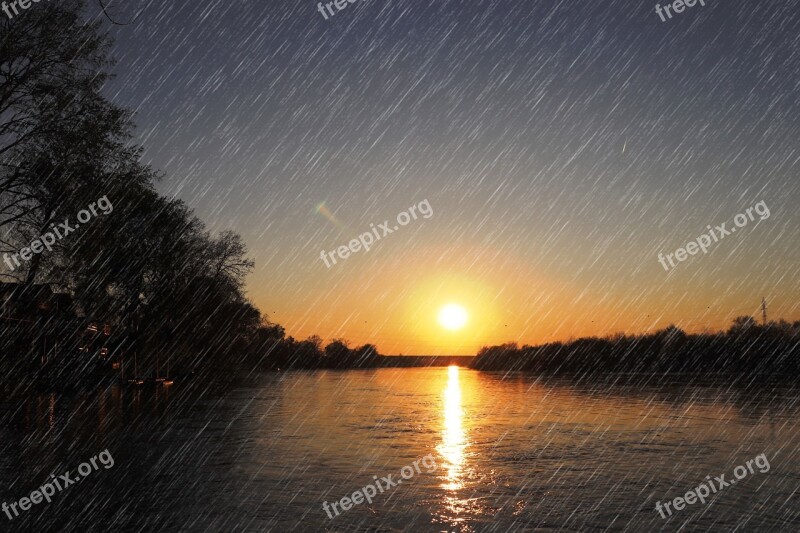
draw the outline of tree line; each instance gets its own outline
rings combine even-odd
[[[71,353],[81,342],[81,320],[113,324],[109,357],[136,354],[143,368],[152,368],[157,356],[162,367],[218,372],[242,365],[264,368],[367,366],[377,354],[373,345],[352,349],[340,340],[323,347],[317,337],[300,342],[286,337],[283,328],[270,322],[247,298],[243,285],[254,264],[240,235],[228,230],[214,236],[183,201],[158,194],[156,185],[164,175],[142,162],[143,147],[134,141],[134,114],[104,97],[102,90],[112,76],[111,38],[100,22],[85,22],[86,0],[62,0],[43,4],[12,20],[0,17],[0,254],[15,254],[65,219],[74,221],[77,213],[104,195],[114,205],[113,214],[96,218],[11,271],[0,261],[0,280],[4,289],[3,318],[0,322],[0,359],[3,373],[28,372],[42,351],[58,357],[57,351]],[[69,296],[67,304],[43,314],[36,303],[43,290]]]
[[[670,374],[735,375],[739,376],[796,375],[800,369],[800,321],[792,324],[782,320],[759,326],[752,317],[742,316],[735,319],[727,331],[716,333],[688,334],[673,325],[651,334],[637,335],[619,335],[603,338],[584,338],[568,342],[557,342],[536,346],[519,346],[515,343],[482,348],[473,362],[473,367],[480,370],[532,371],[543,375],[589,377],[600,375],[644,374],[659,375]]]

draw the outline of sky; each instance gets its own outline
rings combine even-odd
[[[689,331],[725,329],[734,316],[758,313],[762,296],[767,298],[770,318],[800,319],[798,205],[800,12],[791,0],[757,4],[745,0],[708,1],[662,22],[649,2],[374,0],[357,1],[325,20],[312,1],[133,1],[108,5],[111,17],[127,26],[111,26],[118,63],[107,96],[137,112],[138,137],[149,163],[165,172],[160,191],[185,200],[213,232],[231,229],[242,235],[257,266],[246,283],[250,299],[293,337],[346,338],[353,346],[372,342],[384,354],[474,354],[481,346],[510,342],[533,344],[580,337],[653,331],[673,323]],[[432,211],[329,268],[320,257],[375,227],[427,199]],[[734,217],[762,201],[770,212],[667,271],[658,260],[724,222],[731,229]],[[462,306],[469,318],[463,329],[448,331],[437,322],[438,311],[449,302]]]

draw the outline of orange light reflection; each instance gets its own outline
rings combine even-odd
[[[463,413],[461,399],[461,387],[459,381],[459,368],[451,365],[448,369],[448,383],[444,393],[444,418],[443,441],[437,449],[444,459],[444,466],[447,470],[446,482],[442,487],[450,492],[463,488],[463,474],[465,455],[466,437],[463,425]]]

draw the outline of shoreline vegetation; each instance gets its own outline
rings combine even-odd
[[[619,334],[603,338],[583,338],[567,342],[556,342],[538,346],[519,346],[515,343],[482,348],[473,361],[472,368],[482,370],[525,371],[545,376],[567,376],[579,379],[595,378],[599,376],[650,375],[657,377],[669,375],[700,375],[706,377],[738,377],[744,379],[764,377],[797,376],[800,369],[800,321],[790,323],[783,320],[760,325],[750,316],[739,316],[727,331],[715,333],[688,334],[673,325],[651,334],[633,335]]]
[[[100,22],[85,22],[86,0],[65,0],[41,5],[21,18],[0,19],[0,238],[0,254],[16,255],[62,220],[73,219],[98,198],[107,198],[114,211],[81,227],[80,232],[50,244],[13,269],[0,263],[0,368],[5,386],[24,391],[39,384],[49,387],[113,381],[162,383],[194,375],[217,379],[239,372],[266,370],[374,368],[461,364],[480,370],[529,371],[547,375],[591,376],[595,373],[705,373],[711,375],[798,374],[800,322],[758,325],[749,317],[740,317],[727,333],[688,335],[673,326],[654,334],[585,339],[534,347],[511,344],[483,348],[474,358],[382,357],[373,344],[353,347],[339,338],[324,346],[319,336],[297,341],[255,307],[244,293],[245,278],[255,266],[240,235],[228,230],[214,236],[183,201],[158,193],[156,186],[164,174],[141,162],[144,148],[134,142],[133,113],[111,102],[102,92],[112,77],[112,41]]]

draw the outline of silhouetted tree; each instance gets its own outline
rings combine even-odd
[[[779,375],[795,375],[800,368],[800,328],[782,321],[759,327],[751,317],[737,317],[728,333],[689,335],[673,325],[649,335],[630,336],[618,335],[604,339],[590,338],[573,340],[567,343],[552,343],[535,347],[525,346],[520,349],[512,344],[482,348],[473,361],[473,368],[489,370],[526,370],[548,375],[568,375],[585,378],[606,374],[657,375],[672,373],[736,376]]]

